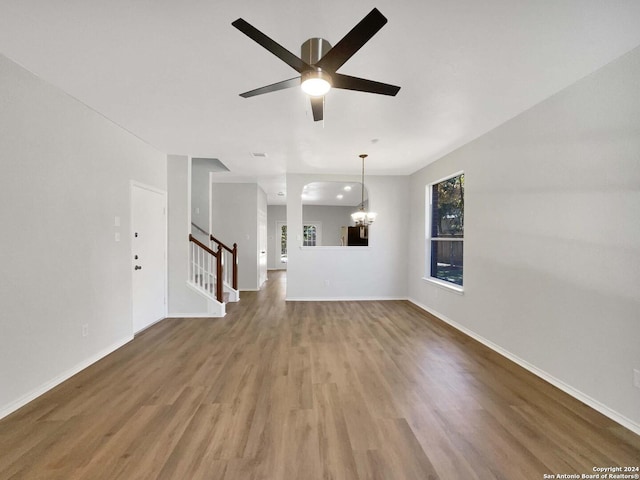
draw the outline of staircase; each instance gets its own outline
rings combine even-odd
[[[189,251],[189,276],[187,283],[191,288],[207,298],[209,307],[208,312],[211,316],[220,317],[225,315],[225,303],[230,302],[238,302],[240,298],[238,288],[238,251],[235,242],[232,248],[217,239],[196,225],[192,224],[197,230],[208,236],[208,245],[203,241],[196,238],[193,234],[189,235],[190,246]]]

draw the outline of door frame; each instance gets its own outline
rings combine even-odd
[[[130,306],[131,328],[134,335],[142,331],[167,317],[168,313],[168,222],[167,199],[167,191],[135,180],[130,180],[129,196],[130,224],[130,232],[129,236],[130,250],[129,265],[131,276],[131,291]],[[134,230],[133,192],[134,188],[141,188],[161,195],[162,199],[164,215],[163,233],[164,247],[163,263],[164,279],[164,292],[163,317],[145,327],[139,331],[135,331],[133,313],[134,294],[133,290],[134,286],[134,271],[132,267],[134,256],[134,245],[132,241]]]

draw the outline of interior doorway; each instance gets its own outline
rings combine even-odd
[[[131,254],[132,284],[132,310],[133,332],[136,333],[166,317],[167,265],[166,255],[167,241],[166,192],[132,181],[131,186],[131,220],[132,250]]]

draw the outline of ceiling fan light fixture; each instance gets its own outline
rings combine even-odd
[[[331,76],[322,70],[307,72],[302,76],[301,88],[306,94],[315,97],[320,97],[328,93],[331,88]]]
[[[398,93],[400,87],[362,78],[342,74],[336,72],[388,22],[378,9],[374,8],[333,47],[327,40],[318,37],[310,38],[302,44],[300,58],[241,18],[234,21],[232,25],[295,70],[300,76],[241,93],[241,97],[246,98],[299,86],[308,94],[311,105],[311,111],[315,122],[322,121],[324,117],[324,97],[331,88],[359,91],[392,96]]]

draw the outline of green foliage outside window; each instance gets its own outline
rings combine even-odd
[[[430,276],[448,282],[463,286],[463,249],[464,227],[464,173],[433,185],[431,192],[432,197],[431,220],[431,249]]]

